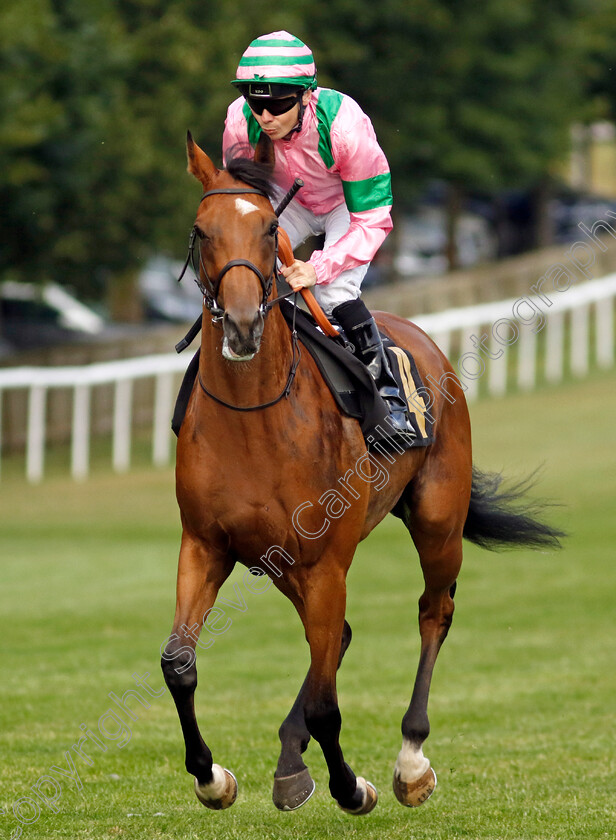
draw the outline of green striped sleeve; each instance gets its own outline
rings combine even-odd
[[[359,212],[393,204],[390,172],[363,180],[357,181],[343,181],[342,185],[346,203],[349,212]]]
[[[319,153],[327,168],[331,168],[335,163],[332,152],[331,133],[331,127],[337,115],[343,100],[343,95],[339,92],[323,88],[320,92],[316,108],[316,112],[319,136],[320,136],[318,148]]]

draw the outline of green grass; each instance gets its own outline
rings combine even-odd
[[[235,770],[241,790],[231,810],[216,814],[199,806],[184,768],[180,729],[169,693],[152,699],[149,709],[132,703],[138,721],[130,721],[131,740],[121,749],[109,740],[107,753],[91,749],[92,766],[74,756],[83,791],[65,778],[55,813],[43,806],[39,818],[23,828],[23,837],[252,840],[258,838],[413,838],[417,840],[613,838],[616,832],[614,713],[616,678],[614,643],[615,445],[616,375],[599,373],[587,381],[472,406],[476,463],[518,477],[544,464],[539,492],[564,503],[551,517],[571,534],[562,553],[516,552],[498,556],[467,546],[458,592],[454,626],[437,664],[430,705],[432,733],[425,747],[440,780],[433,798],[418,810],[402,809],[391,792],[391,774],[417,660],[416,602],[422,588],[417,559],[403,527],[391,517],[360,547],[349,577],[349,617],[355,636],[339,678],[345,756],[356,772],[374,781],[381,795],[374,813],[358,819],[342,814],[328,796],[324,760],[313,743],[306,758],[318,786],[314,798],[296,814],[281,814],[271,804],[271,784],[278,751],[277,729],[301,683],[308,659],[299,618],[278,592],[246,593],[246,612],[233,612],[233,625],[199,661],[198,714],[216,760]],[[90,481],[77,485],[57,471],[39,486],[30,487],[12,470],[0,482],[2,677],[0,688],[0,837],[10,837],[19,824],[11,809],[53,766],[67,767],[64,755],[81,735],[81,722],[93,730],[111,704],[109,691],[120,695],[133,686],[131,674],[150,672],[150,686],[160,691],[159,648],[170,631],[180,530],[171,470],[138,469],[122,479],[101,468]],[[22,801],[22,817],[35,816]]]

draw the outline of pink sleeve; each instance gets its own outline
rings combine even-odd
[[[348,269],[371,262],[393,226],[391,219],[391,206],[350,214],[350,226],[346,233],[333,245],[321,251],[314,251],[309,260],[315,269],[318,284],[325,285],[332,282],[339,274]]]
[[[321,251],[315,251],[308,261],[314,266],[319,284],[329,284],[343,271],[370,262],[393,227],[391,216],[391,185],[388,162],[378,143],[373,127],[369,119],[352,99],[346,96],[330,132],[336,167],[342,181],[347,205],[350,213],[350,225],[346,233],[334,244]]]

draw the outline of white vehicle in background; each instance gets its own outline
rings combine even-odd
[[[101,335],[106,330],[106,323],[103,317],[77,299],[64,288],[54,283],[40,285],[13,281],[0,282],[0,332],[5,353],[10,350],[21,350],[78,340],[82,340]]]
[[[184,323],[194,321],[202,310],[202,295],[193,279],[192,266],[188,269],[182,283],[177,283],[184,264],[162,256],[155,256],[146,263],[139,275],[139,290],[145,315],[148,320]]]

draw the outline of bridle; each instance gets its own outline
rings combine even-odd
[[[205,308],[211,313],[213,324],[219,325],[224,317],[224,311],[219,305],[217,300],[222,280],[228,271],[237,266],[247,267],[258,277],[262,290],[262,297],[258,312],[265,318],[269,311],[279,302],[292,294],[297,294],[291,291],[269,301],[277,268],[278,252],[278,227],[276,223],[274,258],[272,268],[267,278],[255,264],[246,259],[233,259],[226,263],[214,279],[210,278],[203,261],[200,246],[198,249],[198,259],[195,254],[195,248],[200,232],[196,225],[192,229],[189,240],[188,254],[178,281],[182,280],[190,263],[194,273],[194,279],[202,294]],[[205,394],[224,407],[243,412],[258,410],[272,406],[289,395],[301,356],[295,322],[295,305],[293,309],[292,342],[292,359],[288,376],[284,388],[278,396],[269,402],[248,406],[236,406],[221,399],[207,389],[199,372],[198,377],[199,385]],[[244,194],[255,194],[268,198],[266,193],[258,189],[237,187],[212,190],[205,192],[201,198],[199,205],[209,196],[221,194],[239,195]],[[303,184],[297,178],[295,183],[274,212],[277,218]],[[192,340],[196,335],[201,322],[199,318],[185,339],[175,349],[184,348],[188,339]],[[201,279],[203,274],[206,283]]]
[[[195,224],[190,234],[187,258],[179,278],[178,282],[182,279],[189,264],[192,266],[196,282],[203,296],[204,305],[212,315],[213,323],[220,322],[225,312],[219,305],[217,300],[222,280],[228,271],[237,266],[244,266],[251,270],[258,277],[262,290],[262,299],[259,308],[260,315],[265,316],[271,307],[268,300],[272,290],[278,255],[278,236],[277,229],[274,235],[275,241],[275,248],[273,265],[267,279],[255,264],[248,260],[242,259],[234,259],[229,261],[219,272],[215,278],[210,278],[204,263],[200,248],[195,248],[198,239],[202,237],[199,230]],[[202,196],[199,205],[207,198],[212,195],[225,194],[237,195],[244,194],[254,194],[267,197],[265,193],[260,190],[251,188],[228,188],[207,191]],[[194,251],[198,250],[198,259]],[[206,282],[202,280],[202,275]]]

